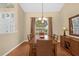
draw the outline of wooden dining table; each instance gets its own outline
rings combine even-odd
[[[29,55],[32,56],[36,56],[36,48],[37,40],[48,40],[52,40],[52,42],[54,49],[54,55],[57,55],[57,43],[52,37],[52,36],[45,35],[44,38],[40,38],[40,36],[39,35],[35,35],[35,36],[31,38],[29,45],[30,45]],[[51,39],[49,39],[49,38],[50,38]]]

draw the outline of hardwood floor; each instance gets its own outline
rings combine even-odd
[[[8,56],[29,56],[29,46],[27,42],[25,42],[22,44],[10,53],[9,52]]]
[[[26,42],[25,42],[22,44],[10,53],[9,52],[8,56],[29,56],[29,44]],[[58,43],[57,46],[57,56],[71,56],[71,54],[66,51],[65,52],[65,48],[64,50],[60,45],[60,43]]]
[[[73,56],[69,53],[65,50],[65,49],[60,46],[60,43],[58,43],[57,46],[57,56]]]

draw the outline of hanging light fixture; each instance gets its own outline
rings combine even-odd
[[[41,21],[43,24],[45,19],[46,21],[46,19],[43,14],[43,2],[42,5],[42,17],[38,19],[41,20]]]
[[[44,23],[43,16],[44,18],[43,13],[43,2],[42,4],[42,16],[41,20],[42,18],[42,23]]]

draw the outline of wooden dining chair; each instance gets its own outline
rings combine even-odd
[[[52,36],[54,41],[55,40],[57,43],[58,41],[58,35],[54,34]]]
[[[29,45],[30,47],[29,52],[29,56],[36,56],[36,48],[34,43],[30,43]]]
[[[35,53],[35,48],[36,50],[35,45],[34,41],[33,43],[34,37],[34,36],[30,34],[28,37],[29,47],[30,47],[29,50],[29,56],[35,56],[36,54]]]
[[[33,41],[33,35],[32,34],[28,34],[27,37],[29,43]]]
[[[52,44],[52,40],[37,40],[36,49],[36,55],[39,56],[54,56],[54,52],[55,54],[54,49],[54,45]]]

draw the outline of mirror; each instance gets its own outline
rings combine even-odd
[[[79,36],[79,15],[75,15],[75,16],[69,18],[69,33],[70,35]]]

